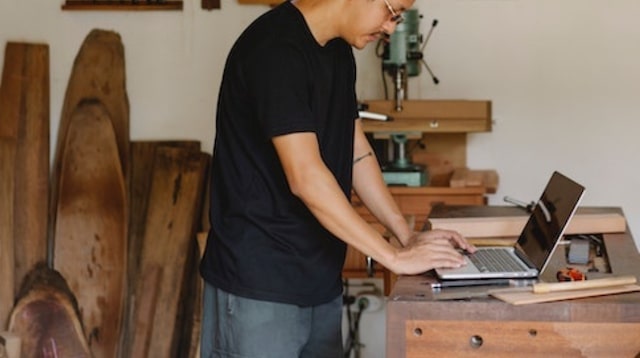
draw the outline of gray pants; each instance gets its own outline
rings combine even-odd
[[[342,339],[342,296],[326,304],[309,307],[301,307],[294,305],[248,299],[230,294],[205,283],[203,306],[201,345],[201,358],[338,358],[343,356]]]

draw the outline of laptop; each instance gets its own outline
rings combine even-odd
[[[435,269],[438,277],[445,280],[454,279],[522,278],[535,278],[546,268],[554,251],[558,245],[569,222],[574,214],[583,195],[585,188],[571,179],[556,171],[554,171],[540,198],[533,207],[527,222],[515,244],[511,247],[479,247],[477,252],[471,255],[465,255],[467,265],[460,268],[443,268]],[[508,268],[497,269],[491,268],[489,264],[481,262],[474,262],[486,257],[492,258],[496,256],[500,257],[497,261],[506,261]]]

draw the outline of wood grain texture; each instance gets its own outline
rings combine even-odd
[[[195,297],[194,304],[193,320],[191,336],[189,340],[188,358],[196,358],[200,357],[200,346],[202,328],[203,302],[202,297],[204,290],[204,281],[200,275],[198,274],[196,278],[196,285],[193,293]],[[197,237],[198,255],[199,259],[203,257],[206,246],[207,236],[208,238],[208,232],[198,232]],[[200,260],[199,260],[193,264],[198,268]]]
[[[492,127],[491,118],[492,118],[491,101],[451,100],[403,100],[403,110],[399,112],[395,110],[395,101],[389,100],[370,100],[365,102],[369,105],[369,111],[389,115],[394,120],[388,121],[365,120],[363,124],[365,132],[414,132],[437,133],[453,133],[484,132],[491,131]]]
[[[47,256],[48,210],[49,187],[49,45],[9,42],[5,49],[5,71],[3,75],[3,85],[0,91],[0,124],[6,128],[2,132],[16,139],[14,217],[15,257],[15,293],[27,272],[34,267],[37,262],[45,261]]]
[[[126,273],[127,203],[124,179],[119,159],[116,137],[107,109],[97,100],[80,102],[70,121],[62,161],[58,197],[54,255],[54,266],[67,280],[78,301],[91,350],[96,357],[115,357],[118,350],[126,287],[125,277]]]
[[[149,198],[155,157],[157,149],[161,147],[172,147],[183,148],[191,152],[200,153],[200,141],[132,141],[131,145],[129,198],[130,208],[128,240],[128,252],[129,256],[128,263],[128,273],[130,292],[134,291],[137,280],[136,279],[139,267],[139,262],[146,224],[147,209]]]
[[[119,34],[112,31],[94,29],[85,38],[75,58],[65,94],[58,130],[54,161],[52,166],[50,214],[51,226],[55,228],[56,212],[58,196],[57,188],[61,173],[62,156],[65,151],[66,139],[73,113],[81,101],[88,98],[98,99],[104,106],[110,117],[117,144],[117,153],[121,167],[120,169],[127,183],[129,163],[129,104],[126,87],[124,47]]]
[[[439,295],[429,287],[436,279],[432,274],[399,277],[387,301],[386,357],[401,357],[450,356],[457,355],[501,357],[526,355],[539,356],[601,356],[605,357],[634,356],[640,351],[640,292],[632,292],[526,305],[515,305],[487,296],[456,300],[439,300]],[[618,276],[630,275],[640,277],[639,255],[632,236],[628,231],[624,233],[603,234],[605,249],[611,265],[611,274]],[[475,217],[522,215],[521,209],[512,207],[439,207],[432,212],[440,217],[456,217],[471,216]],[[544,281],[553,282],[558,269],[567,267],[565,250],[557,250],[552,257],[550,265],[539,278]],[[587,207],[578,211],[585,214],[596,213],[621,213],[621,208]],[[484,342],[478,349],[470,345],[473,334],[481,336]],[[471,288],[449,289],[474,293]]]
[[[26,358],[55,357],[67,357],[90,358],[91,354],[80,321],[77,303],[64,278],[56,271],[49,268],[43,263],[38,263],[27,275],[20,289],[16,305],[11,314],[9,330],[22,338],[21,357]]]
[[[144,273],[145,280],[140,282],[140,288],[145,294],[140,296],[140,300],[136,304],[137,308],[135,319],[135,326],[130,328],[131,339],[130,357],[149,357],[151,335],[149,333],[153,330],[154,320],[158,303],[158,295],[161,287],[163,267],[157,266],[150,266]]]
[[[629,284],[627,285],[620,285],[608,287],[595,288],[556,292],[540,293],[535,293],[530,290],[514,289],[502,289],[488,290],[492,296],[514,305],[521,305],[548,302],[560,301],[591,297],[612,295],[624,293],[640,291],[640,285]],[[588,280],[585,282],[591,282]]]
[[[149,140],[145,141],[131,141],[130,147],[129,192],[129,209],[128,254],[128,273],[127,278],[129,295],[126,302],[126,322],[122,344],[126,351],[132,351],[131,343],[141,338],[136,338],[140,333],[134,323],[135,293],[138,281],[141,254],[146,224],[147,210],[155,158],[157,149],[161,147],[172,147],[183,148],[191,152],[199,153],[201,148],[200,142],[195,140],[173,141],[158,141]],[[134,349],[140,352],[140,341]]]
[[[405,333],[407,345],[405,358],[478,356],[491,357],[514,357],[518,356],[541,357],[634,357],[640,350],[640,342],[637,338],[640,333],[640,323],[552,322],[529,321],[498,323],[491,321],[431,321],[414,320],[406,322]]]
[[[0,241],[0,330],[4,330],[10,312],[14,301],[14,229],[13,207],[14,189],[14,174],[15,140],[7,138],[0,137],[0,199]]]
[[[25,52],[21,49],[7,43],[5,49],[4,62],[2,76],[2,82],[0,86],[0,137],[17,139],[18,130],[19,106],[21,93],[22,80]]]
[[[199,223],[199,214],[204,175],[208,161],[206,156],[180,148],[160,147],[156,152],[146,221],[146,225],[135,301],[139,303],[152,301],[147,296],[157,291],[156,311],[148,332],[139,334],[149,340],[147,357],[176,357],[180,337],[184,328],[180,319],[184,297],[185,273],[188,265],[187,258],[195,249],[195,229]],[[144,282],[155,276],[156,267],[163,267],[161,281],[157,290],[144,287]],[[138,331],[141,326],[137,323],[145,320],[144,308],[136,304],[134,315],[134,326]],[[134,347],[141,342],[132,342]]]
[[[78,104],[85,98],[95,98],[102,102],[110,116],[117,140],[117,147],[123,173],[127,172],[129,157],[129,103],[126,89],[124,48],[120,35],[116,32],[98,29],[94,29],[85,38],[75,59],[65,95],[61,117],[56,153],[56,162],[58,162],[65,146],[65,138],[70,122],[71,116]]]

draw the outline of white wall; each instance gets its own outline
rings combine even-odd
[[[509,195],[527,201],[536,199],[551,172],[558,169],[588,187],[583,205],[622,206],[633,232],[640,232],[640,197],[633,185],[640,173],[636,152],[640,152],[640,143],[635,137],[640,131],[640,107],[636,98],[640,90],[640,26],[635,19],[640,12],[640,2],[633,0],[417,0],[415,5],[424,16],[421,27],[425,35],[434,18],[440,20],[426,48],[426,59],[442,83],[436,87],[426,74],[410,79],[409,98],[488,99],[493,101],[494,127],[493,132],[469,135],[468,165],[473,168],[492,168],[497,170],[501,179],[498,193],[490,197],[491,204],[503,204],[502,197]],[[197,0],[185,1],[184,11],[138,12],[106,12],[60,11],[62,1],[0,0],[0,44],[9,41],[49,43],[51,64],[51,128],[53,149],[65,90],[73,61],[84,38],[92,28],[111,29],[121,34],[125,48],[128,92],[131,105],[131,139],[200,139],[204,150],[210,151],[215,133],[214,124],[215,104],[224,61],[232,42],[249,22],[268,8],[260,5],[240,5],[230,0],[222,1],[222,10],[204,11]],[[356,53],[359,65],[358,95],[362,99],[383,97],[378,63],[371,46]]]
[[[597,1],[593,0],[416,0],[416,6],[424,16],[421,23],[422,33],[427,33],[433,19],[439,20],[425,51],[427,61],[441,82],[436,87],[424,70],[422,75],[409,80],[409,98],[445,99],[449,98],[488,99],[493,101],[494,127],[491,133],[469,135],[468,166],[479,169],[492,168],[498,170],[500,181],[498,192],[490,197],[490,204],[505,204],[502,198],[507,195],[529,201],[536,199],[553,170],[559,170],[585,185],[587,189],[582,205],[618,206],[623,208],[632,232],[636,233],[636,244],[640,243],[640,195],[635,187],[640,173],[638,154],[640,150],[640,103],[637,98],[640,91],[640,26],[636,20],[640,10],[640,2],[633,0]],[[359,98],[379,98],[383,96],[378,63],[371,47],[359,53]]]
[[[131,139],[198,139],[202,141],[204,150],[211,151],[214,134],[214,112],[223,65],[228,51],[235,39],[250,21],[266,10],[266,6],[242,6],[231,0],[222,1],[222,10],[207,11],[200,9],[200,0],[184,0],[184,11],[63,11],[59,8],[64,1],[16,0],[0,0],[0,42],[2,49],[0,60],[4,61],[4,44],[8,41],[47,43],[50,48],[51,103],[51,124],[52,144],[55,140],[65,91],[74,59],[86,35],[94,28],[113,30],[120,34],[125,48],[127,87],[130,103]]]

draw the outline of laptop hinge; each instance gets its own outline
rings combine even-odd
[[[514,248],[514,252],[529,268],[534,269],[538,269],[528,258],[523,252],[520,247],[521,246],[516,244]]]

